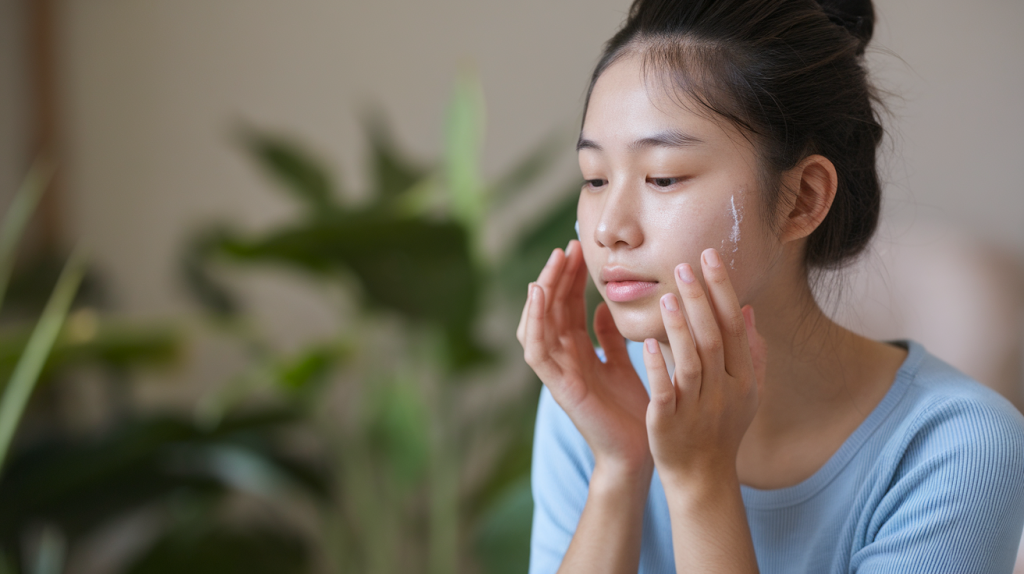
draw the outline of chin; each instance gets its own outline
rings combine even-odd
[[[617,303],[608,303],[609,309],[620,333],[626,338],[632,341],[641,342],[648,338],[654,338],[662,341],[666,339],[666,335],[657,297],[652,300],[641,305],[638,301],[627,304]]]

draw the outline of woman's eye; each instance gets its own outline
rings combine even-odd
[[[676,177],[656,177],[654,178],[649,178],[648,181],[652,183],[657,187],[669,187],[680,182],[684,178]]]
[[[603,186],[607,183],[606,180],[600,179],[589,179],[585,180],[585,184],[589,187],[594,188],[598,188]]]

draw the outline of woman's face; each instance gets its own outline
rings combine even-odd
[[[700,277],[700,253],[709,246],[717,249],[728,269],[741,304],[751,301],[762,283],[777,242],[763,224],[758,188],[756,155],[753,146],[727,121],[716,121],[680,106],[657,82],[645,81],[638,57],[625,57],[608,67],[594,85],[583,126],[578,156],[585,183],[577,206],[581,241],[587,267],[624,337],[637,341],[652,337],[667,342],[659,308],[659,297],[668,292],[678,293],[673,271],[679,263],[689,263]]]

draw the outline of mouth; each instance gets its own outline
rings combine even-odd
[[[649,278],[641,276],[622,267],[602,267],[599,277],[604,284],[606,298],[613,302],[628,302],[643,298],[656,291],[658,282]]]

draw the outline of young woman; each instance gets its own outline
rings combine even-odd
[[[876,226],[881,198],[874,157],[882,134],[862,60],[875,17],[870,0],[819,3],[814,0],[636,0],[623,28],[610,40],[592,78],[577,150],[584,179],[578,209],[580,241],[554,251],[530,292],[518,331],[526,359],[545,384],[538,413],[533,464],[534,514],[530,572],[921,573],[1010,572],[1024,521],[1024,419],[1007,402],[910,342],[885,343],[865,339],[828,320],[813,299],[808,274],[841,266],[863,250]],[[583,294],[588,272],[604,299],[593,320],[603,356],[596,355],[587,333]]]

